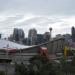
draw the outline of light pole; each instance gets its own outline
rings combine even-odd
[[[51,36],[52,28],[51,27],[49,28],[50,32],[50,39],[51,41]]]

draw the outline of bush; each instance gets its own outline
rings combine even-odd
[[[26,66],[22,63],[20,64],[15,64],[15,75],[27,75],[27,70]]]
[[[0,71],[0,75],[5,75],[5,72],[4,71]]]

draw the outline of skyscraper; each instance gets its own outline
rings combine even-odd
[[[37,30],[33,28],[34,29],[30,29],[28,35],[29,40],[30,38],[30,43],[31,45],[35,45],[37,41]]]
[[[44,37],[44,35],[42,34],[37,34],[37,44],[40,44],[45,42]]]
[[[71,30],[72,36],[72,41],[75,42],[75,28],[73,26]]]
[[[18,30],[19,37],[19,41],[22,41],[24,38],[25,37],[24,33],[25,32],[21,29]]]
[[[50,37],[50,33],[49,32],[45,32],[44,35],[44,39],[45,41],[49,41]]]
[[[8,40],[13,41],[13,34],[11,34],[8,38]]]
[[[13,36],[14,41],[19,41],[19,37],[18,30],[19,29],[15,28],[14,27]]]
[[[21,29],[14,28],[13,37],[13,39],[17,42],[22,42],[23,38],[24,40],[25,34],[24,36],[24,31]]]
[[[0,34],[0,40],[2,38],[2,34]]]

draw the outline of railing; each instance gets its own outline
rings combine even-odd
[[[13,57],[11,55],[1,54],[0,52],[0,59],[11,59]]]
[[[5,53],[0,53],[0,59],[5,59],[18,60],[28,60],[33,56],[38,54],[36,53],[18,53],[10,55],[8,53],[8,55]]]
[[[37,53],[16,53],[15,56],[32,56],[37,55]]]

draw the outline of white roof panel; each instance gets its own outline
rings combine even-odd
[[[0,39],[0,49],[4,49],[8,50],[13,49],[23,49],[31,47],[31,46],[22,45],[14,42],[9,41],[4,39]]]

